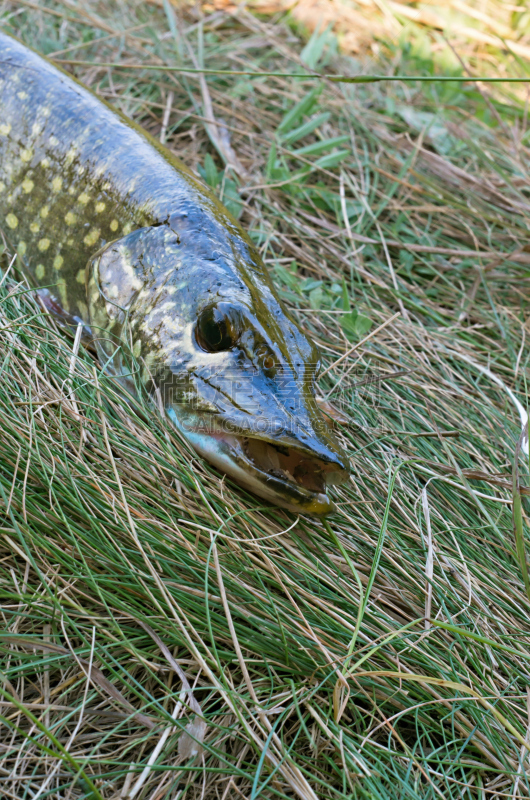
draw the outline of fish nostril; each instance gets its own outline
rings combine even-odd
[[[261,345],[254,353],[254,361],[264,373],[267,378],[274,378],[277,372],[276,365],[276,360],[274,355],[266,345]]]

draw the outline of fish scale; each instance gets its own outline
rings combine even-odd
[[[157,392],[169,420],[201,455],[241,484],[270,501],[297,510],[326,514],[332,507],[325,490],[348,475],[348,461],[318,410],[314,395],[314,378],[319,359],[316,349],[282,307],[266,269],[250,238],[208,188],[181,162],[136,124],[67,74],[11,36],[0,32],[0,227],[18,265],[49,311],[68,326],[82,324],[107,369],[130,392],[137,390],[137,378],[150,393]]]
[[[85,269],[89,256],[106,243],[137,227],[160,223],[180,208],[199,203],[208,203],[212,211],[222,217],[217,234],[222,235],[223,225],[230,224],[228,215],[185,166],[131,121],[103,102],[87,89],[11,37],[0,33],[0,87],[2,106],[0,180],[2,184],[2,206],[10,216],[6,219],[8,228],[15,229],[26,270],[39,285],[66,281],[59,296],[63,310],[78,320],[86,318],[84,293],[70,279],[74,270],[77,283],[83,284],[78,273]],[[59,256],[68,266],[68,277],[54,264]]]

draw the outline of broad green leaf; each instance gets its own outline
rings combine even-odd
[[[348,289],[345,279],[343,277],[342,284],[342,307],[344,311],[350,311],[351,307]]]
[[[301,282],[300,287],[304,292],[309,292],[314,289],[318,287],[322,286],[322,281],[311,278],[307,278]]]
[[[204,160],[204,168],[206,181],[211,188],[216,188],[219,182],[220,176],[214,161],[211,155],[207,153]]]
[[[343,315],[341,319],[341,324],[344,332],[350,341],[355,341],[364,337],[368,332],[372,326],[372,322],[370,318],[354,310]]]
[[[309,299],[310,305],[314,310],[319,309],[322,303],[323,298],[323,294],[322,287],[318,286],[312,290],[309,294]]]
[[[324,112],[314,117],[313,117],[297,128],[293,130],[285,136],[282,143],[285,145],[289,145],[310,134],[317,128],[326,122],[331,116],[329,112]]]
[[[287,181],[292,177],[290,172],[286,166],[279,161],[277,161],[275,166],[272,168],[270,177],[273,182],[277,182],[279,183]]]
[[[309,92],[305,97],[285,114],[277,130],[277,133],[285,133],[292,129],[304,116],[310,113],[322,90],[322,85],[317,85],[314,89]]]
[[[277,264],[274,268],[275,273],[283,283],[300,293],[300,282],[299,277],[296,273],[296,261],[291,263],[295,265],[294,269],[288,269],[282,265]]]
[[[528,573],[528,565],[526,559],[522,510],[522,500],[520,492],[514,482],[513,499],[513,522],[517,555],[527,595],[530,600],[530,581]]]
[[[238,192],[238,187],[234,180],[226,180],[225,182],[223,194],[223,203],[232,215],[237,219],[240,217],[243,209],[243,202]]]
[[[344,135],[328,139],[325,139],[297,149],[293,151],[293,155],[313,155],[343,144],[349,142],[350,138],[348,135]]]
[[[320,34],[318,26],[315,30],[300,54],[300,59],[312,69],[315,69],[322,56],[327,45],[336,43],[336,38],[331,30],[331,24]]]
[[[339,150],[338,152],[332,153],[327,154],[319,158],[315,163],[316,166],[323,168],[331,168],[338,165],[342,161],[352,152],[349,150]]]
[[[266,175],[269,180],[272,176],[272,173],[274,169],[277,156],[277,149],[276,144],[273,140],[271,148],[267,162],[266,169]]]
[[[399,258],[400,266],[404,268],[406,272],[410,273],[414,263],[414,255],[412,252],[402,249],[399,253]]]
[[[356,328],[356,332],[360,339],[368,333],[371,328],[373,323],[371,319],[365,315],[359,314],[357,318]]]

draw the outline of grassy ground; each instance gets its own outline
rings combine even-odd
[[[425,70],[435,62],[446,70],[454,65],[463,67],[472,74],[483,75],[488,73],[503,77],[528,74],[528,60],[530,56],[530,8],[527,1],[515,3],[503,0],[364,0],[263,0],[249,0],[250,7],[261,12],[276,13],[289,8],[290,18],[309,32],[328,28],[337,36],[341,51],[365,58],[368,54],[380,56],[391,42],[407,52],[411,44],[426,57]],[[207,0],[207,8],[236,8],[232,0]]]
[[[268,77],[193,76],[119,67],[124,63],[281,71],[311,68],[356,72],[357,63],[334,53],[334,40],[324,31],[305,43],[287,15],[261,19],[246,12],[179,15],[169,3],[47,2],[45,12],[32,2],[0,4],[0,24],[40,51],[91,64],[69,67],[86,83],[162,139],[221,194],[258,244],[288,307],[321,348],[328,370],[319,383],[322,397],[343,415],[337,429],[352,457],[353,480],[337,493],[337,512],[326,524],[273,509],[233,486],[182,446],[152,409],[126,403],[88,355],[59,333],[10,274],[0,288],[0,490],[4,512],[0,522],[1,656],[0,796],[7,798],[135,798],[139,800],[263,798],[521,798],[530,796],[530,600],[524,548],[528,467],[517,455],[521,424],[514,397],[525,403],[530,253],[526,242],[530,213],[525,99],[500,89],[490,95],[474,84],[379,84],[353,87]],[[422,71],[439,68],[429,54],[413,46],[391,48],[379,70]]]

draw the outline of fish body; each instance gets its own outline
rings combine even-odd
[[[258,495],[290,509],[320,514],[332,509],[326,488],[348,476],[348,461],[321,416],[314,398],[314,377],[319,358],[314,346],[287,314],[277,296],[261,258],[248,236],[214,195],[183,164],[132,121],[96,97],[90,90],[12,37],[0,32],[0,228],[23,272],[50,311],[69,326],[81,323],[94,343],[101,362],[130,391],[136,391],[138,381],[162,402],[168,418],[201,455]],[[131,379],[131,356],[140,371]]]

